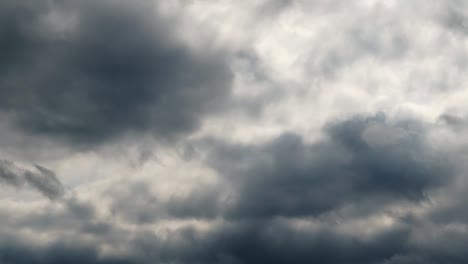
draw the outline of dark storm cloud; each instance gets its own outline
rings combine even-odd
[[[64,193],[64,187],[58,179],[53,171],[40,166],[36,165],[36,170],[30,170],[21,168],[9,161],[5,160],[0,160],[0,180],[8,184],[12,185],[16,187],[20,187],[26,184],[33,188],[45,196],[52,200],[60,198]]]
[[[368,118],[357,117],[327,125],[324,131],[326,139],[313,143],[307,143],[299,135],[287,133],[263,144],[243,145],[231,145],[226,143],[209,141],[207,146],[213,152],[207,161],[223,176],[224,183],[214,186],[200,186],[182,194],[173,194],[168,198],[161,199],[144,184],[125,185],[110,192],[113,201],[111,207],[113,214],[129,222],[143,224],[153,223],[160,219],[210,219],[223,216],[228,219],[292,217],[317,216],[349,206],[355,207],[354,214],[367,214],[380,210],[386,206],[401,203],[417,203],[424,200],[430,192],[449,183],[454,178],[454,169],[446,156],[430,146],[426,139],[426,131],[423,125],[415,120],[389,122],[383,114]]]
[[[4,241],[5,235],[0,235],[0,262],[11,263],[153,263],[254,264],[259,263],[388,264],[451,263],[465,263],[466,255],[464,247],[451,245],[466,245],[466,237],[444,228],[448,222],[429,223],[431,219],[411,218],[406,215],[393,217],[393,224],[383,227],[368,226],[369,233],[355,229],[351,220],[330,215],[326,218],[316,217],[326,212],[333,212],[349,204],[371,203],[371,214],[379,216],[386,204],[407,201],[419,202],[431,190],[444,186],[452,177],[453,171],[443,155],[431,148],[425,137],[425,127],[417,121],[390,121],[381,115],[369,118],[357,117],[329,124],[324,131],[327,138],[314,143],[308,143],[298,135],[286,134],[268,142],[254,145],[233,145],[218,142],[210,160],[234,190],[234,202],[222,205],[223,189],[212,190],[206,186],[162,200],[145,184],[126,185],[111,192],[110,217],[101,217],[96,206],[73,197],[63,198],[64,211],[54,212],[46,211],[28,215],[27,220],[11,223],[20,230],[49,230],[61,235],[46,243],[33,244],[25,242],[20,233]],[[191,225],[175,226],[161,232],[152,229],[162,221],[175,223],[192,218],[210,227],[201,230]],[[103,255],[101,251],[103,244],[127,249],[119,254]],[[431,239],[416,239],[436,232],[438,236]],[[4,178],[11,182],[12,175],[4,173]],[[293,221],[302,221],[303,225],[298,225]],[[220,221],[212,226],[209,221]],[[350,220],[350,225],[340,225]],[[38,169],[47,174],[48,170]]]
[[[126,132],[141,131],[150,131],[158,137],[171,138],[190,131],[197,126],[202,115],[218,107],[229,92],[231,74],[226,63],[226,55],[213,49],[195,52],[175,38],[177,24],[175,20],[163,19],[150,1],[42,1],[18,1],[8,0],[0,2],[1,18],[0,27],[1,51],[5,55],[0,63],[0,110],[6,112],[22,130],[28,133],[55,136],[75,143],[100,142]]]
[[[0,244],[0,260],[4,263],[136,263],[158,263],[249,264],[264,263],[281,264],[285,263],[362,264],[412,264],[427,263],[440,264],[444,263],[461,264],[467,259],[463,246],[450,246],[454,243],[466,245],[466,238],[459,234],[447,233],[437,239],[420,243],[411,240],[413,236],[418,234],[417,225],[412,226],[406,225],[397,226],[378,232],[371,236],[363,236],[335,230],[333,226],[322,225],[318,228],[293,228],[284,221],[252,221],[228,223],[204,233],[189,226],[168,231],[165,235],[159,235],[149,230],[141,230],[131,234],[124,238],[117,236],[122,241],[112,241],[112,237],[106,237],[111,240],[97,240],[103,243],[123,243],[126,249],[125,253],[117,254],[118,258],[104,255],[99,251],[99,242],[82,242],[77,237],[65,239],[59,238],[52,242],[44,245],[34,245],[14,236],[10,237],[3,235]]]
[[[329,125],[325,131],[328,139],[315,143],[306,143],[300,136],[293,134],[285,134],[265,144],[255,145],[233,145],[219,144],[212,157],[211,163],[220,173],[224,174],[237,191],[237,202],[231,213],[238,217],[262,217],[317,215],[354,203],[360,204],[371,203],[378,207],[398,201],[418,201],[424,198],[427,192],[448,183],[453,176],[453,169],[444,156],[432,149],[425,140],[424,129],[415,121],[398,122],[390,123],[383,115],[370,118],[359,117]],[[393,141],[386,141],[393,137]]]

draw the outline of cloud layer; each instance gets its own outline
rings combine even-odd
[[[466,90],[468,5],[461,1],[299,0],[221,1],[85,0],[51,0],[21,1],[5,0],[0,2],[0,97],[0,264],[33,263],[211,264],[304,263],[343,264],[467,264],[468,212],[466,208],[468,159]]]

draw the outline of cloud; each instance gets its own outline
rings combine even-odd
[[[14,221],[10,214],[0,216],[2,222],[11,223],[18,232],[0,229],[0,237],[11,237],[8,241],[0,239],[0,250],[3,254],[3,261],[10,263],[57,263],[74,259],[82,263],[207,263],[236,264],[265,263],[305,263],[414,264],[431,260],[438,264],[448,259],[453,263],[463,263],[463,249],[444,246],[456,241],[463,245],[462,235],[454,236],[452,230],[446,228],[446,222],[432,222],[431,218],[418,218],[409,213],[394,213],[391,206],[402,209],[421,206],[431,191],[442,190],[451,183],[454,173],[452,165],[443,154],[432,148],[427,138],[428,126],[416,120],[392,120],[381,114],[369,117],[359,116],[329,123],[324,129],[324,138],[310,142],[295,134],[285,134],[266,142],[247,144],[237,144],[220,141],[203,141],[193,145],[195,153],[209,149],[208,163],[219,172],[219,185],[198,184],[189,189],[191,173],[187,174],[186,186],[163,196],[152,188],[159,180],[132,180],[107,182],[102,193],[87,201],[79,197],[85,195],[80,192],[38,210],[28,210]],[[45,241],[27,240],[31,232],[45,232],[51,235]],[[174,176],[173,168],[165,163],[164,168]],[[49,170],[39,167],[38,172],[50,174]],[[11,172],[2,177],[12,182]],[[429,234],[439,234],[432,239]],[[35,183],[36,189],[43,185]],[[359,206],[368,207],[362,211]]]
[[[467,123],[466,119],[460,117],[455,115],[448,114],[444,114],[439,117],[439,121],[440,121],[448,126],[453,129],[457,131],[462,131],[465,129],[466,129],[468,123]]]
[[[177,21],[162,18],[154,3],[141,0],[130,3],[125,1],[86,1],[77,2],[71,1],[39,1],[24,3],[16,1],[2,1],[0,8],[3,15],[0,36],[4,44],[0,47],[7,56],[0,63],[0,110],[6,112],[23,131],[31,134],[51,136],[73,143],[84,144],[99,143],[127,132],[148,132],[165,139],[171,139],[191,131],[198,126],[200,117],[220,106],[229,93],[231,76],[226,60],[227,55],[214,49],[197,52],[177,39],[176,29]]]
[[[184,263],[188,262],[201,263],[266,263],[310,263],[311,261],[319,263],[349,263],[350,258],[357,263],[374,263],[391,256],[397,252],[402,252],[407,235],[406,231],[397,229],[382,233],[366,241],[366,240],[338,233],[327,229],[315,231],[307,230],[298,231],[283,223],[273,222],[254,223],[250,222],[241,224],[227,225],[205,234],[193,230],[187,229],[173,234],[173,238],[163,242],[156,236],[146,234],[137,236],[135,242],[144,253],[151,248],[156,250],[150,257],[166,262]],[[168,250],[158,253],[159,248]],[[175,246],[175,248],[166,246]]]
[[[21,192],[0,194],[0,263],[117,263],[136,264],[157,263],[186,264],[326,263],[335,264],[456,264],[467,263],[468,214],[466,208],[466,147],[462,136],[466,129],[465,107],[468,93],[459,87],[466,86],[466,6],[463,1],[293,0],[230,1],[72,0],[5,1],[0,1],[0,47],[4,55],[0,63],[0,155],[9,158],[0,162],[0,183],[18,188],[28,188],[50,199],[32,199]],[[8,160],[54,165],[54,171],[41,166],[24,167]]]
[[[211,186],[204,184],[198,184],[192,188],[184,187],[189,190],[181,190],[177,193],[172,193],[167,197],[163,197],[157,192],[148,187],[148,184],[139,182],[135,183],[130,181],[123,187],[112,187],[108,190],[109,194],[112,198],[110,209],[114,217],[122,219],[127,222],[131,223],[146,224],[151,224],[158,221],[177,219],[188,220],[192,219],[209,220],[222,215],[223,207],[225,203],[224,192],[226,188],[220,185]]]
[[[380,207],[386,204],[404,200],[417,201],[424,199],[429,191],[447,184],[454,176],[453,168],[444,155],[432,149],[426,140],[424,130],[417,121],[390,122],[383,115],[373,117],[357,117],[328,125],[325,131],[328,139],[313,143],[306,143],[299,135],[287,133],[264,144],[252,145],[242,145],[218,144],[211,158],[211,162],[218,171],[226,176],[227,180],[237,191],[237,204],[231,213],[238,217],[269,218],[279,216],[298,216],[319,215],[353,203],[365,204],[370,203]]]
[[[12,185],[16,187],[20,187],[26,184],[33,188],[39,192],[43,195],[52,200],[60,198],[64,193],[64,188],[62,184],[56,176],[54,172],[48,169],[38,165],[35,165],[36,170],[30,170],[19,167],[12,162],[5,160],[0,160],[0,179],[6,183]]]
[[[296,230],[288,224],[283,222],[274,221],[272,222],[253,222],[229,224],[225,224],[206,232],[190,227],[184,227],[168,232],[167,236],[147,230],[135,232],[127,238],[109,236],[97,242],[84,242],[76,237],[63,236],[54,241],[45,244],[37,245],[14,236],[3,234],[0,240],[0,251],[2,255],[2,261],[9,263],[60,263],[73,260],[79,263],[155,263],[218,263],[222,264],[267,262],[274,263],[308,263],[312,260],[322,263],[348,263],[349,258],[359,263],[377,263],[405,250],[409,230],[402,228],[397,228],[382,232],[370,238],[362,238],[335,231],[326,227],[319,230]],[[111,255],[102,253],[98,249],[98,244],[107,245],[109,243],[118,243],[125,246],[127,252],[115,252]],[[119,230],[113,230],[115,235]]]
[[[94,247],[90,247],[85,245],[69,243],[55,243],[45,247],[36,247],[24,241],[10,240],[10,242],[2,241],[0,248],[1,260],[5,263],[12,263],[19,264],[34,263],[41,264],[76,263],[89,264],[93,263],[112,264],[110,263],[121,264],[136,264],[142,262],[132,261],[130,259],[110,258],[102,259]]]

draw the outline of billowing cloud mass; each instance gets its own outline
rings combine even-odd
[[[172,29],[177,22],[162,18],[154,4],[149,1],[85,1],[33,1],[18,3],[14,1],[1,1],[2,22],[0,33],[3,43],[1,49],[8,55],[2,61],[0,67],[1,85],[0,108],[9,113],[20,128],[28,133],[48,135],[79,143],[97,143],[128,131],[148,131],[165,138],[171,138],[194,129],[198,125],[200,116],[221,103],[229,92],[231,75],[223,54],[211,49],[196,53],[178,40]]]
[[[0,232],[0,264],[53,264],[57,263],[104,264],[284,264],[288,263],[352,264],[468,264],[468,211],[465,205],[468,195],[468,113],[467,102],[468,5],[459,0],[353,0],[263,0],[257,1],[155,0],[42,0],[30,1],[0,0]]]
[[[384,116],[368,118],[355,118],[328,126],[326,130],[328,136],[327,140],[311,144],[305,143],[300,136],[288,133],[282,135],[268,143],[260,145],[248,145],[220,146],[214,153],[213,164],[221,173],[225,173],[231,183],[240,189],[238,206],[233,213],[244,216],[265,217],[318,215],[352,203],[368,204],[382,207],[388,202],[399,202],[403,199],[417,201],[425,198],[427,192],[450,181],[453,175],[453,169],[444,156],[428,147],[425,137],[425,131],[412,121],[388,124]]]

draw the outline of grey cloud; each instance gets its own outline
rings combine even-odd
[[[0,161],[0,182],[18,187],[29,186],[48,198],[58,200],[27,211],[8,205],[0,216],[0,263],[82,263],[253,264],[261,263],[382,264],[467,264],[466,239],[467,214],[463,202],[467,196],[445,189],[455,176],[453,165],[445,154],[433,148],[427,138],[428,126],[416,120],[392,121],[381,115],[369,117],[357,117],[328,124],[323,131],[324,139],[312,143],[292,131],[262,143],[236,144],[221,140],[197,142],[184,153],[184,159],[196,162],[208,152],[207,164],[218,171],[221,186],[200,185],[190,191],[173,192],[163,199],[151,190],[151,184],[160,184],[155,180],[137,184],[113,181],[112,191],[87,202],[66,191],[53,171],[40,166],[28,170],[8,161]],[[232,76],[223,51],[194,51],[179,41],[174,34],[177,22],[161,17],[148,1],[90,1],[18,1],[0,1],[0,40],[0,49],[6,52],[0,63],[0,113],[10,118],[23,132],[80,145],[106,142],[126,133],[148,131],[161,139],[172,139],[194,130],[206,114],[222,107],[228,95]],[[406,31],[398,27],[397,19],[371,22],[373,17],[345,22],[356,23],[337,30],[343,38],[336,42],[324,42],[306,62],[307,69],[331,79],[359,60],[372,57],[382,61],[401,58],[412,47]],[[434,203],[423,216],[401,213],[389,214],[391,205],[405,211],[431,200],[433,192],[442,192],[451,199],[449,205]],[[243,57],[256,82],[274,83],[262,67],[264,62],[252,52]],[[271,90],[261,95],[238,103],[252,113],[287,94],[273,94]],[[264,1],[259,10],[272,18],[299,1],[275,1]],[[338,6],[347,13],[353,13],[347,1],[308,1],[310,5],[322,6],[328,13]],[[439,120],[458,130],[467,127],[465,118],[445,114]],[[456,17],[446,26],[459,28],[464,18]],[[374,228],[369,218],[382,215],[386,216]],[[319,40],[330,40],[326,32],[318,32]],[[149,156],[148,152],[141,155],[142,164]],[[354,219],[361,220],[355,229]],[[225,200],[228,191],[230,201]]]
[[[26,184],[33,188],[39,192],[43,195],[52,200],[60,198],[64,193],[64,187],[58,179],[53,171],[37,165],[35,171],[19,167],[13,163],[9,161],[5,160],[0,160],[0,179],[7,183],[16,187],[20,187]]]
[[[468,20],[467,13],[468,7],[465,2],[462,1],[452,0],[449,1],[444,1],[447,3],[441,6],[442,7],[439,15],[442,25],[446,26],[447,28],[452,30],[455,32],[460,33],[465,35],[468,34]]]
[[[465,263],[468,258],[468,254],[464,249],[468,242],[465,231],[455,230],[457,229],[451,229],[448,222],[437,224],[432,223],[428,224],[424,220],[419,222],[416,221],[412,227],[414,237],[421,237],[418,239],[412,239],[408,244],[407,256],[411,259],[411,257],[419,257],[420,260],[425,260],[425,263],[435,263],[439,264],[446,263]],[[413,262],[417,264],[421,262]]]
[[[167,139],[172,139],[197,127],[201,116],[219,107],[229,93],[231,74],[226,61],[227,55],[215,49],[196,52],[176,39],[175,33],[177,24],[176,20],[165,19],[158,15],[158,11],[150,1],[141,0],[131,2],[106,0],[97,2],[86,0],[82,1],[38,1],[32,2],[2,1],[0,8],[3,15],[0,30],[4,53],[9,55],[0,62],[0,110],[7,112],[20,128],[27,133],[50,136],[74,143],[98,143],[127,132],[151,131],[154,135]],[[67,21],[52,21],[51,15]],[[65,28],[57,33],[53,26]]]
[[[21,176],[20,175],[21,171],[11,162],[6,160],[0,160],[0,178],[4,181],[15,186],[19,186],[23,181]]]
[[[238,264],[271,263],[279,264],[286,263],[319,263],[342,264],[346,263],[367,264],[416,264],[423,263],[440,264],[445,263],[462,264],[466,258],[464,247],[466,240],[462,235],[449,231],[439,235],[434,239],[421,242],[412,239],[417,236],[439,232],[436,228],[421,228],[425,223],[417,222],[410,223],[397,219],[397,224],[377,232],[370,236],[339,231],[333,223],[324,223],[316,222],[317,226],[312,228],[304,227],[299,228],[281,219],[228,222],[202,231],[194,227],[186,227],[172,228],[163,232],[155,232],[150,228],[139,227],[130,232],[125,232],[109,222],[86,225],[72,236],[64,235],[57,237],[50,242],[37,244],[28,243],[18,235],[10,236],[3,233],[0,237],[0,260],[9,263],[61,263],[65,261],[72,263],[180,263],[200,263]],[[124,246],[126,251],[105,256],[100,250],[100,245]],[[91,234],[93,239],[84,239]]]
[[[336,264],[345,263],[376,263],[390,257],[395,254],[404,252],[408,233],[403,229],[397,229],[382,233],[366,240],[329,230],[310,231],[306,230],[298,231],[292,229],[286,225],[274,222],[247,222],[223,227],[204,234],[192,229],[183,229],[171,234],[171,239],[165,241],[152,234],[141,234],[136,237],[133,243],[142,253],[151,251],[150,258],[155,259],[162,263],[214,263],[229,264],[272,263],[276,264],[285,263],[332,263]]]
[[[113,216],[130,223],[147,224],[151,224],[160,220],[181,219],[212,219],[222,215],[224,202],[223,193],[224,189],[223,186],[207,186],[203,185],[197,186],[183,193],[175,193],[166,198],[159,197],[144,183],[127,183],[124,188],[114,188],[107,194],[112,197],[112,204],[109,206]]]
[[[426,218],[435,223],[442,225],[446,224],[465,225],[468,221],[468,211],[466,207],[466,202],[465,202],[468,197],[466,191],[468,187],[465,182],[458,181],[459,190],[453,190],[450,192],[445,193],[442,202],[425,215],[425,219]]]
[[[217,192],[203,186],[185,195],[174,195],[171,199],[162,200],[145,184],[125,184],[107,194],[111,200],[109,217],[101,218],[92,202],[84,202],[74,197],[64,199],[65,211],[60,214],[48,212],[27,216],[28,222],[20,221],[16,225],[68,235],[54,237],[50,243],[35,245],[26,243],[20,239],[9,239],[10,243],[0,243],[0,249],[5,263],[57,263],[74,259],[80,263],[215,263],[223,264],[286,263],[375,264],[464,263],[467,257],[463,247],[450,244],[466,245],[466,239],[443,227],[449,223],[444,220],[432,223],[432,219],[410,218],[406,215],[393,217],[393,224],[375,230],[370,234],[362,234],[351,225],[343,229],[337,227],[354,217],[363,218],[381,213],[386,204],[404,205],[404,201],[417,205],[431,190],[443,188],[453,177],[452,165],[426,141],[426,126],[416,121],[391,121],[381,115],[371,117],[357,117],[329,124],[325,129],[326,139],[313,143],[307,143],[298,135],[286,134],[265,143],[249,145],[233,145],[220,142],[207,146],[212,148],[211,165],[223,173],[226,183],[232,187],[237,200],[232,204],[219,203],[223,194],[222,188]],[[372,203],[371,212],[353,217],[332,215],[344,205]],[[190,225],[175,226],[155,233],[153,227],[162,221],[175,222],[193,219],[207,227],[202,230]],[[101,252],[103,244],[117,251],[123,245],[127,251],[107,256]],[[311,225],[297,226],[292,223],[298,220]],[[436,232],[434,239],[420,239]],[[222,220],[218,225],[209,224],[214,220]],[[195,148],[206,147],[195,143]],[[331,213],[326,217],[320,217],[325,213]]]
[[[96,248],[76,243],[63,242],[59,243],[53,243],[46,246],[35,246],[23,241],[11,237],[9,241],[3,240],[0,245],[0,263],[31,264],[57,264],[61,263],[100,264],[136,264],[141,262],[132,261],[131,259],[112,258],[104,258],[100,257]]]
[[[231,213],[238,217],[261,217],[318,215],[354,203],[361,204],[372,200],[376,207],[399,201],[419,201],[425,198],[427,193],[435,188],[443,186],[453,178],[454,171],[452,166],[444,155],[431,148],[425,138],[423,127],[414,121],[389,122],[383,115],[369,118],[358,117],[329,125],[325,131],[329,139],[314,143],[306,143],[300,136],[293,134],[285,134],[265,144],[255,145],[235,145],[212,143],[217,145],[211,159],[211,163],[218,171],[226,176],[227,180],[238,192],[238,200]],[[387,135],[383,135],[381,145],[362,137],[373,126],[379,126],[393,134],[400,133],[392,142],[386,142]]]
[[[78,217],[82,219],[92,219],[95,217],[96,211],[95,213],[96,210],[92,204],[84,202],[79,200],[75,197],[71,196],[66,198],[65,202],[67,209],[76,217]]]
[[[315,231],[307,230],[297,231],[285,224],[274,222],[249,222],[226,225],[213,229],[208,232],[201,232],[193,228],[181,228],[168,232],[168,236],[163,236],[147,230],[142,230],[130,235],[129,241],[122,241],[130,252],[116,257],[104,256],[99,252],[97,243],[84,243],[76,239],[59,239],[45,245],[35,246],[13,237],[9,239],[9,243],[3,240],[0,243],[1,260],[7,263],[75,263],[166,263],[243,264],[266,263],[280,264],[285,263],[331,263],[335,264],[354,263],[364,264],[378,263],[397,254],[404,254],[407,248],[408,230],[401,228],[396,228],[365,239],[327,229]]]
[[[387,258],[398,252],[404,252],[408,232],[403,229],[395,229],[387,232],[383,232],[367,240],[339,233],[332,230],[323,229],[318,231],[299,230],[293,230],[280,224],[263,224],[263,227],[249,227],[238,230],[231,230],[240,234],[226,232],[230,237],[224,237],[221,239],[229,241],[225,244],[229,245],[228,252],[235,252],[235,258],[241,261],[240,263],[306,263],[370,263],[375,263]]]
[[[22,230],[28,230],[31,232],[43,232],[47,230],[62,235],[59,237],[67,237],[71,232],[71,236],[75,236],[77,242],[81,242],[82,236],[87,236],[102,240],[107,238],[107,236],[112,237],[118,236],[121,231],[117,228],[113,217],[106,217],[98,214],[97,205],[98,201],[86,201],[69,194],[68,194],[55,202],[46,204],[37,209],[26,213],[20,217],[4,217],[0,219],[7,225],[14,226],[18,233]]]
[[[465,119],[461,117],[455,115],[449,114],[445,113],[447,114],[443,114],[439,117],[439,121],[447,125],[453,129],[457,131],[461,131],[466,129],[468,126],[468,121]]]
[[[24,177],[28,183],[38,190],[44,195],[51,199],[54,199],[63,195],[64,191],[64,188],[61,183],[56,176],[54,172],[50,170],[37,165],[35,166],[39,173],[33,173],[29,171],[25,173]]]
[[[274,221],[253,221],[230,223],[202,232],[192,227],[183,227],[169,231],[164,235],[143,229],[130,234],[127,240],[108,241],[100,234],[94,233],[98,242],[84,242],[76,238],[59,238],[52,242],[41,246],[33,245],[15,237],[2,236],[0,243],[1,260],[7,263],[81,263],[166,263],[243,264],[266,263],[280,264],[287,263],[306,263],[343,264],[347,263],[366,264],[417,264],[424,263],[439,264],[446,263],[461,264],[467,259],[462,246],[449,246],[453,242],[466,244],[466,239],[446,233],[443,238],[425,243],[417,243],[411,238],[423,230],[418,230],[417,226],[396,226],[367,237],[349,234],[335,230],[332,226],[323,226],[317,229],[295,228],[283,222]],[[109,242],[124,244],[127,251],[116,256],[102,255],[97,246]]]

